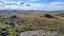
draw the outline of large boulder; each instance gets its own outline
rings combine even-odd
[[[50,18],[55,18],[53,15],[49,14],[44,14],[45,17]]]

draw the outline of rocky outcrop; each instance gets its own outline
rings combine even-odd
[[[43,30],[37,30],[35,31],[28,31],[20,33],[20,36],[58,36],[60,35],[56,32],[50,32]]]
[[[50,18],[55,18],[53,15],[49,14],[44,14],[45,17]]]

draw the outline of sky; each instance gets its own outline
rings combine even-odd
[[[64,10],[64,0],[0,0],[0,10],[6,10],[4,9],[9,10],[51,10],[49,11],[54,10]]]

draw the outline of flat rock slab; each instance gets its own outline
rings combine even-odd
[[[58,36],[58,33],[56,32],[48,32],[44,30],[37,30],[35,31],[28,31],[20,33],[20,36]]]

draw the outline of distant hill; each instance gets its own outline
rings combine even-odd
[[[29,13],[38,12],[49,13],[64,13],[64,11],[63,10],[59,11],[61,10],[54,11],[50,11],[40,10],[0,10],[0,13]]]
[[[44,13],[49,11],[37,10],[0,10],[0,13],[27,13],[38,12],[44,12]]]
[[[48,11],[51,13],[64,13],[64,10],[58,10],[56,11]]]

